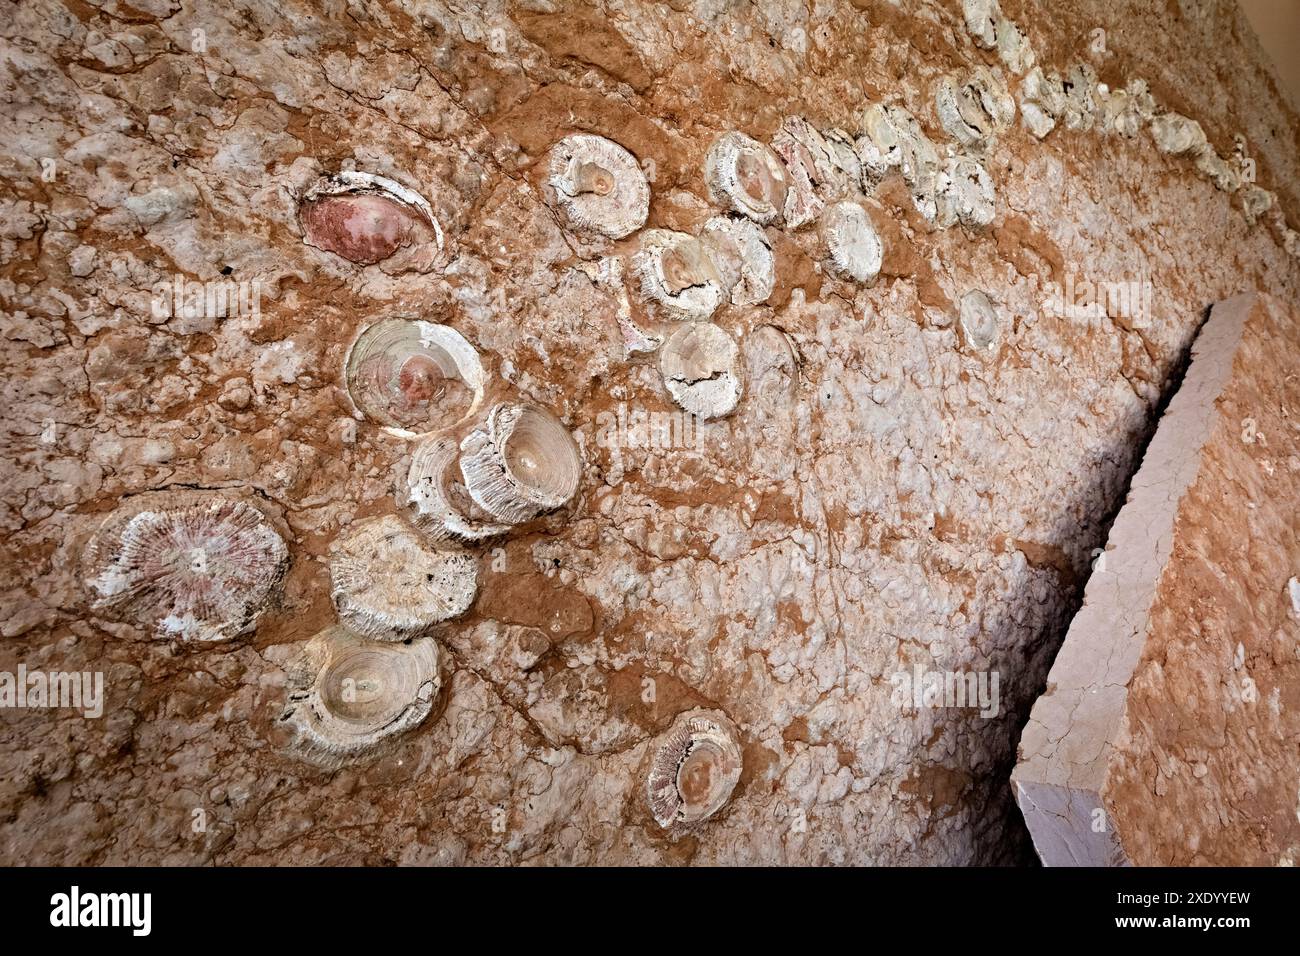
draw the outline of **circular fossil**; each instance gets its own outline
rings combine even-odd
[[[420,320],[395,318],[379,321],[364,330],[348,352],[345,375],[348,393],[357,409],[395,435],[407,437],[451,427],[474,415],[482,399],[487,377],[474,347],[451,327]]]
[[[449,542],[429,547],[399,517],[388,515],[361,523],[335,545],[330,561],[331,595],[341,621],[359,634],[376,640],[397,641],[427,634],[436,623],[463,615],[474,601],[477,590],[477,562],[472,554]]]
[[[660,353],[660,370],[666,387],[673,399],[681,408],[703,420],[721,417],[734,410],[742,394],[743,384],[736,342],[716,324],[701,322],[680,326],[667,339]]]
[[[822,232],[834,272],[858,282],[865,283],[874,280],[879,273],[883,260],[883,244],[866,210],[856,202],[844,201],[832,205],[826,212],[822,225]]]
[[[288,567],[289,555],[283,539],[260,510],[247,502],[198,492],[148,494],[129,500],[108,518],[92,538],[86,556],[95,606],[151,628],[159,636],[199,642],[222,641],[253,630]]]
[[[650,192],[646,177],[634,156],[620,145],[602,137],[588,134],[572,134],[559,141],[551,150],[546,181],[549,190],[547,194],[564,214],[572,227],[579,231],[596,233],[611,238],[621,238],[642,227],[647,219]]]
[[[738,131],[731,131],[720,136],[710,148],[705,165],[705,181],[711,199],[718,204],[742,214],[763,225],[771,223],[781,215],[785,203],[788,184],[785,171],[779,159],[770,148]]]
[[[997,341],[999,328],[998,317],[994,306],[988,295],[981,290],[971,290],[964,295],[960,303],[960,325],[963,336],[968,345],[979,351],[989,350]]]
[[[657,742],[647,780],[648,803],[656,822],[664,829],[683,829],[709,818],[727,802],[739,779],[742,767],[742,756],[737,733],[729,720],[721,713],[697,709],[679,715],[667,732]]]
[[[366,173],[346,171],[319,181],[303,196],[298,210],[305,242],[358,264],[371,265],[389,258],[404,247],[428,247],[430,263],[443,250],[444,236],[428,202],[415,192],[392,180]]]
[[[499,521],[516,524],[563,506],[577,492],[582,468],[582,458],[576,443],[563,423],[548,411],[534,405],[502,403],[495,406],[488,415],[485,424],[473,430],[461,443],[460,468],[468,494],[476,504]]]
[[[397,499],[414,526],[436,541],[451,538],[468,541],[483,540],[508,532],[510,526],[499,523],[475,504],[464,485],[459,465],[459,443],[449,436],[432,436],[420,442],[414,449],[404,483],[399,486]]]
[[[305,759],[326,767],[337,767],[385,740],[419,725],[429,715],[441,687],[439,647],[432,638],[417,638],[408,643],[373,643],[339,625],[314,635],[287,673],[288,700],[280,720],[295,730],[293,749]]]
[[[751,220],[730,216],[717,216],[705,223],[701,237],[724,289],[730,290],[730,301],[737,306],[753,305],[766,301],[772,293],[775,283],[775,259],[763,229]]]
[[[652,228],[642,233],[640,247],[633,257],[633,268],[639,278],[642,294],[676,318],[705,318],[712,314],[721,303],[725,295],[723,284],[705,245],[698,239],[684,233]]]

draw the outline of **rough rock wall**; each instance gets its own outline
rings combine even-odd
[[[972,42],[959,2],[337,3],[32,2],[4,5],[0,277],[5,343],[0,668],[103,671],[108,701],[99,720],[59,710],[6,710],[0,723],[0,858],[5,862],[950,863],[1023,861],[1028,847],[1006,783],[1016,743],[1163,389],[1209,303],[1250,287],[1297,301],[1285,217],[1297,202],[1296,118],[1278,97],[1231,2],[1002,3],[1049,70],[1085,61],[1111,89],[1143,76],[1159,105],[1199,120],[1220,155],[1243,132],[1261,184],[1281,199],[1251,223],[1242,200],[1138,135],[1059,126],[1040,142],[1016,120],[987,150],[997,206],[989,226],[935,228],[895,173],[861,191],[886,247],[880,279],[866,287],[829,274],[819,231],[767,228],[778,280],[767,302],[714,316],[739,342],[751,376],[738,410],[700,428],[700,448],[658,449],[598,440],[602,412],[672,409],[653,359],[626,354],[617,316],[625,301],[598,266],[637,243],[579,239],[565,229],[539,188],[546,151],[565,133],[588,130],[624,145],[651,173],[649,226],[695,232],[714,214],[700,171],[711,142],[732,128],[766,141],[793,114],[858,136],[868,103],[900,103],[946,148],[932,98],[941,77],[1000,58]],[[347,348],[363,324],[397,314],[451,324],[479,348],[493,375],[557,414],[576,434],[587,460],[580,493],[567,508],[480,550],[479,596],[469,614],[438,632],[447,671],[434,713],[381,754],[326,772],[293,758],[284,745],[286,669],[301,643],[335,622],[325,553],[352,521],[390,512],[409,443],[355,417],[340,382]],[[94,531],[124,498],[154,489],[240,489],[286,532],[291,560],[281,595],[249,638],[193,648],[90,611],[82,554]],[[302,243],[296,205],[311,183],[344,167],[392,178],[427,197],[447,235],[447,258],[429,271],[361,267]],[[685,835],[662,832],[646,808],[645,779],[654,738],[694,706],[727,714],[743,743],[743,772],[726,808]],[[914,669],[1000,674],[999,713],[907,706],[891,677]],[[1043,283],[1149,281],[1152,314],[1079,320],[1044,309]],[[154,289],[177,280],[260,282],[257,315],[157,315]],[[977,288],[996,306],[994,345],[971,350],[957,320],[961,299]],[[766,325],[785,333],[794,349],[774,359]]]

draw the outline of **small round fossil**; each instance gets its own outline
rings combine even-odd
[[[501,535],[511,530],[509,525],[499,523],[475,504],[464,485],[459,463],[459,443],[450,436],[430,436],[419,443],[412,452],[411,462],[404,481],[399,485],[397,499],[414,526],[435,541],[450,539],[478,541]]]
[[[567,428],[551,413],[535,405],[503,403],[495,406],[488,415],[485,423],[470,433],[461,443],[460,466],[467,492],[476,504],[498,521],[517,524],[563,506],[578,490],[582,467],[581,453]]]
[[[487,377],[475,348],[451,327],[420,320],[395,318],[382,320],[364,329],[348,353],[345,374],[347,391],[357,409],[398,437],[409,437],[454,426],[473,415],[482,400]]]
[[[433,547],[425,543],[399,517],[388,515],[360,523],[334,546],[330,562],[331,595],[341,621],[357,633],[376,640],[397,641],[427,634],[437,623],[458,617],[466,612],[476,597],[478,567],[474,556],[457,545],[445,541]]]
[[[101,526],[88,544],[87,561],[95,608],[108,610],[124,619],[132,619],[163,637],[200,642],[222,641],[252,631],[286,572],[290,556],[281,536],[259,509],[247,502],[199,492],[144,494],[123,504]]]
[[[300,757],[324,767],[338,767],[376,747],[382,742],[417,726],[429,715],[442,686],[439,648],[432,638],[416,638],[407,643],[381,643],[368,641],[340,625],[314,635],[287,672],[288,699],[280,721],[295,730],[292,748]]]
[[[563,212],[572,228],[582,232],[595,233],[611,238],[621,238],[644,226],[648,213],[650,191],[646,176],[634,156],[627,149],[612,141],[592,134],[572,134],[559,141],[551,150],[547,173],[548,197]]]
[[[836,163],[831,147],[824,136],[800,116],[786,119],[772,141],[772,148],[783,161],[787,172],[787,192],[782,214],[786,228],[795,229],[817,218],[826,203],[843,197],[847,191],[847,177]]]
[[[866,210],[857,202],[846,200],[833,205],[826,211],[822,224],[822,233],[833,270],[840,275],[861,283],[871,282],[879,273],[883,260],[883,243]]]
[[[680,407],[700,419],[707,420],[725,416],[736,408],[744,388],[737,344],[725,331],[715,324],[700,322],[682,325],[667,338],[660,354],[660,370],[666,387],[673,399]]]
[[[747,216],[762,225],[773,223],[781,214],[785,203],[788,184],[785,171],[779,159],[770,148],[738,131],[731,131],[720,136],[710,148],[705,165],[705,180],[711,199],[718,204]]]
[[[718,216],[709,220],[702,229],[701,240],[707,249],[723,288],[729,290],[731,303],[738,306],[753,305],[766,301],[772,293],[775,283],[775,259],[763,229],[751,220],[732,216]]]
[[[981,290],[971,290],[964,295],[960,303],[960,325],[965,342],[977,351],[985,351],[990,349],[997,343],[999,326],[996,310],[988,295]]]
[[[443,231],[427,201],[417,193],[390,179],[360,172],[345,171],[319,181],[303,196],[299,208],[299,217],[306,243],[358,264],[369,265],[388,259],[404,247],[428,247],[430,263],[444,247]]]
[[[641,235],[640,247],[633,257],[633,269],[639,279],[642,295],[661,307],[673,318],[705,318],[712,314],[725,298],[723,284],[705,246],[699,239],[684,233],[651,228]]]
[[[681,714],[656,743],[647,780],[648,803],[654,819],[664,829],[681,831],[709,818],[726,804],[740,778],[743,761],[738,735],[730,721],[719,712],[697,709]]]

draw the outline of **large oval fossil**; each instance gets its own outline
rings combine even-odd
[[[744,389],[737,345],[730,335],[715,324],[700,322],[682,325],[669,336],[660,352],[660,370],[665,386],[674,400],[681,408],[703,420],[721,417],[735,410]]]
[[[369,265],[388,259],[401,249],[424,247],[428,253],[422,257],[429,264],[438,257],[444,246],[443,232],[428,202],[417,193],[390,179],[360,172],[346,171],[319,181],[303,196],[299,208],[299,217],[306,243],[358,264]]]
[[[647,780],[648,803],[656,822],[665,829],[684,829],[709,818],[725,805],[739,780],[742,767],[742,755],[737,734],[731,722],[721,713],[697,709],[679,715],[671,727],[656,743]]]
[[[377,747],[382,742],[417,726],[429,715],[441,688],[439,647],[432,638],[417,638],[407,643],[380,643],[368,641],[340,625],[318,633],[306,644],[300,657],[287,669],[288,700],[280,720],[296,732],[291,747],[300,757],[322,766],[336,767]]]
[[[562,211],[571,227],[581,232],[595,233],[612,238],[621,238],[642,227],[647,219],[650,192],[646,177],[634,156],[619,144],[599,136],[588,134],[572,134],[559,141],[551,150],[547,171],[548,199]]]
[[[961,298],[959,321],[964,340],[974,351],[983,352],[990,350],[998,341],[999,324],[996,310],[989,296],[981,290],[976,289],[968,292]]]
[[[724,134],[715,141],[707,154],[705,168],[706,187],[712,200],[723,207],[741,213],[764,226],[779,218],[784,207],[788,185],[784,168],[775,153],[767,146],[738,131],[732,131]]]
[[[357,409],[367,418],[378,423],[401,438],[450,428],[468,419],[477,411],[485,390],[486,374],[475,348],[459,333],[447,326],[421,320],[394,318],[373,323],[361,333],[347,355],[345,376],[347,391]]]
[[[491,410],[485,423],[470,433],[461,443],[460,466],[466,489],[475,503],[499,521],[516,524],[565,505],[577,491],[582,469],[582,457],[577,445],[567,428],[550,412],[530,404],[501,403]]]
[[[866,210],[855,201],[847,200],[833,205],[826,211],[822,224],[822,232],[833,271],[857,282],[866,283],[876,279],[883,262],[883,243]]]
[[[775,257],[763,229],[751,220],[732,216],[719,216],[710,219],[704,226],[700,239],[707,251],[723,288],[729,291],[731,304],[739,306],[752,305],[767,301],[775,287]]]
[[[87,553],[90,585],[96,596],[94,605],[153,630],[158,636],[198,642],[222,641],[253,630],[288,568],[289,554],[283,539],[261,511],[248,502],[200,492],[150,493],[128,500],[103,523],[90,542]]]
[[[640,247],[633,257],[634,271],[639,278],[642,294],[674,318],[705,318],[712,314],[725,298],[723,284],[707,247],[701,240],[684,233],[652,228],[640,236]]]
[[[450,436],[432,436],[420,442],[412,452],[411,462],[404,479],[398,486],[397,500],[415,527],[436,541],[450,538],[468,541],[479,541],[506,533],[511,526],[499,522],[477,505],[469,495],[459,465],[459,443]]]

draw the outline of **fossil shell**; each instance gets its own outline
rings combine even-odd
[[[1174,155],[1182,155],[1196,151],[1207,141],[1205,133],[1198,122],[1180,114],[1169,112],[1154,117],[1151,122],[1151,134],[1159,150],[1163,153]]]
[[[651,814],[663,829],[681,830],[708,819],[726,804],[740,778],[743,758],[735,728],[725,716],[718,712],[696,709],[679,715],[667,732],[657,740],[647,780],[647,795]]]
[[[472,554],[449,542],[429,547],[398,517],[389,515],[360,523],[334,546],[330,562],[331,593],[340,621],[359,634],[376,640],[399,641],[426,634],[439,622],[459,617],[469,609],[477,593],[477,562]]]
[[[1195,152],[1196,169],[1211,180],[1218,189],[1227,192],[1234,192],[1242,186],[1241,176],[1238,171],[1218,154],[1208,142],[1201,145]]]
[[[982,227],[992,222],[995,215],[995,194],[992,181],[983,164],[969,156],[957,156],[949,160],[940,179],[938,222],[945,227],[957,222],[974,227]]]
[[[417,638],[407,643],[381,643],[368,641],[342,626],[334,626],[313,636],[287,673],[288,700],[280,720],[295,730],[293,749],[306,760],[327,767],[338,767],[390,738],[414,728],[428,716],[441,689],[439,648],[432,638]]]
[[[835,161],[830,144],[814,127],[801,117],[786,118],[772,141],[772,148],[786,165],[787,191],[783,211],[783,219],[787,228],[794,229],[814,220],[820,213],[826,202],[841,198],[847,193],[847,177]]]
[[[640,247],[633,257],[633,269],[639,279],[642,295],[661,306],[672,318],[705,318],[712,314],[726,297],[723,284],[706,247],[701,241],[687,234],[668,230],[650,229],[641,234]]]
[[[1243,211],[1248,224],[1253,226],[1265,212],[1274,206],[1277,196],[1272,192],[1254,184],[1250,184],[1241,190]]]
[[[711,219],[705,224],[701,237],[724,289],[730,289],[730,301],[737,306],[753,305],[766,301],[772,293],[775,283],[775,263],[774,256],[763,229],[751,220],[730,216],[719,216]]]
[[[935,105],[940,124],[946,132],[965,147],[984,147],[995,134],[1008,127],[1014,119],[1016,109],[1014,100],[999,79],[985,67],[978,67],[960,80],[951,76],[943,77],[935,88]]]
[[[784,168],[775,154],[770,148],[740,132],[731,131],[718,138],[709,150],[705,166],[705,182],[711,198],[715,203],[740,213],[763,225],[773,222],[780,216],[784,207],[788,185]]]
[[[879,235],[866,210],[856,202],[847,200],[833,205],[827,210],[822,223],[822,232],[833,270],[843,276],[858,282],[866,283],[876,279],[883,261],[883,245]]]
[[[475,503],[499,521],[514,524],[529,520],[544,512],[561,507],[571,499],[578,489],[582,467],[581,454],[568,429],[550,412],[533,405],[502,403],[491,410],[484,425],[475,429],[461,443],[460,467],[468,493]]]
[[[417,193],[392,180],[366,173],[346,171],[317,182],[303,197],[299,207],[299,217],[306,243],[359,264],[370,265],[387,259],[404,247],[428,246],[430,265],[444,247],[444,234],[428,202]]]
[[[1000,17],[995,24],[996,46],[1000,58],[1005,66],[1015,75],[1022,75],[1036,63],[1036,56],[1027,38],[1014,22],[1005,17]]]
[[[95,606],[148,627],[161,637],[201,642],[222,641],[252,631],[286,572],[290,556],[282,538],[261,511],[248,502],[198,492],[144,494],[125,503],[103,523],[90,542],[86,559]]]
[[[353,345],[346,360],[346,387],[355,406],[367,418],[384,426],[389,432],[402,438],[456,426],[474,414],[482,400],[487,377],[474,347],[451,327],[420,320],[396,318],[383,320],[366,328]]]
[[[868,124],[876,131],[869,137],[879,153],[890,141],[894,144],[884,155],[892,165],[897,165],[909,187],[915,206],[925,219],[934,221],[936,214],[936,195],[938,184],[939,155],[937,149],[924,133],[918,121],[904,108],[897,106],[886,106],[878,114],[870,110],[864,117],[864,125]],[[860,144],[859,156],[864,162],[864,176],[868,175],[866,158]]]
[[[737,345],[731,337],[717,325],[701,322],[681,326],[668,337],[660,353],[660,370],[666,387],[673,399],[681,408],[703,420],[724,416],[734,410],[739,401],[743,388]]]
[[[975,350],[982,351],[991,349],[998,341],[999,325],[996,310],[988,296],[982,290],[971,290],[964,295],[960,303],[960,325],[965,342]]]
[[[862,132],[855,144],[861,171],[863,187],[868,190],[891,170],[901,164],[900,138],[890,108],[879,104],[872,104],[863,111]]]
[[[1090,130],[1095,123],[1097,79],[1096,71],[1089,64],[1077,63],[1068,70],[1063,83],[1065,98],[1062,118],[1066,128],[1076,130]]]
[[[441,541],[449,538],[470,541],[483,540],[509,532],[509,525],[499,523],[475,504],[464,485],[459,463],[459,443],[449,436],[432,436],[420,442],[413,450],[405,481],[399,486],[397,500],[415,527],[435,541]]]
[[[1057,119],[1064,113],[1066,105],[1066,95],[1063,82],[1057,74],[1046,75],[1040,67],[1034,67],[1021,83],[1021,114],[1025,126],[1036,138],[1043,139],[1055,126]]]
[[[645,174],[631,153],[613,141],[591,134],[572,134],[559,141],[551,150],[547,173],[548,197],[563,212],[571,226],[578,231],[600,234],[610,238],[621,238],[644,226],[648,213],[650,191]]]
[[[997,0],[963,0],[963,15],[967,31],[979,47],[992,50],[997,44],[997,24],[1004,19]]]

